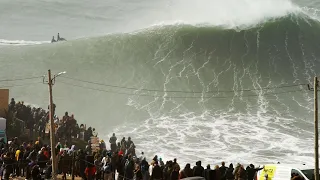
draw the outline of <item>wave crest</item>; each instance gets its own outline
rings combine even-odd
[[[0,45],[12,45],[10,46],[14,45],[18,46],[19,45],[37,45],[41,44],[50,43],[50,41],[34,41],[18,40],[12,40],[0,39]]]

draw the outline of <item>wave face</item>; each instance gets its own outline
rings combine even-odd
[[[290,15],[285,17],[271,20],[256,27],[243,30],[226,29],[214,27],[198,27],[186,25],[167,26],[155,28],[137,34],[114,37],[107,37],[99,41],[108,42],[109,52],[113,49],[119,49],[114,59],[125,60],[129,67],[139,63],[140,68],[135,68],[140,80],[137,84],[145,84],[149,88],[160,88],[164,91],[170,90],[195,91],[202,93],[160,93],[159,98],[146,99],[138,96],[129,100],[128,105],[135,107],[139,111],[147,111],[151,116],[137,128],[127,128],[131,125],[119,129],[118,134],[128,134],[136,138],[142,139],[147,149],[155,149],[153,153],[164,152],[162,156],[174,157],[177,152],[186,160],[203,159],[208,162],[213,159],[218,161],[223,160],[230,161],[255,162],[297,162],[293,157],[300,157],[303,163],[307,160],[301,157],[310,156],[307,161],[312,161],[312,93],[308,92],[306,86],[300,86],[283,88],[279,87],[294,84],[304,84],[312,82],[312,78],[317,74],[316,70],[319,65],[319,23],[302,15]],[[244,89],[260,89],[256,91],[240,91]],[[234,92],[223,92],[230,89]]]
[[[312,92],[308,91],[306,85],[294,86],[289,85],[311,83],[319,67],[320,26],[318,21],[313,20],[304,15],[300,14],[271,19],[254,27],[243,29],[226,29],[221,27],[203,26],[195,26],[182,24],[158,26],[129,34],[113,34],[103,37],[85,39],[23,48],[11,58],[29,60],[18,63],[22,66],[40,72],[49,67],[57,71],[66,70],[69,77],[77,77],[86,80],[137,88],[138,90],[119,89],[69,80],[61,78],[55,86],[55,101],[62,109],[66,107],[73,108],[77,116],[95,120],[87,122],[97,127],[101,135],[107,137],[114,131],[117,135],[131,136],[140,150],[142,150],[152,157],[155,153],[164,158],[177,157],[182,162],[193,162],[200,159],[207,163],[218,162],[222,160],[236,162],[279,162],[297,163],[297,158],[301,162],[312,162],[313,149]],[[47,98],[46,94],[36,94],[34,99]],[[0,50],[0,54],[9,53],[13,47]],[[85,90],[73,85],[86,86]],[[88,88],[100,89],[101,91],[88,90]],[[257,89],[253,91],[242,91],[245,89]],[[146,91],[141,89],[150,89],[159,91]],[[37,70],[31,67],[37,64]],[[89,115],[86,110],[95,113]]]

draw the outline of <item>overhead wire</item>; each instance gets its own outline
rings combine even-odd
[[[7,79],[0,79],[0,82],[7,82],[22,81],[26,81],[30,80],[39,79],[39,81],[41,77],[41,82],[40,81],[38,82],[30,82],[22,84],[12,84],[0,85],[0,88],[8,88],[15,87],[28,86],[30,85],[43,83],[43,77],[45,76],[41,75],[43,76],[35,76],[23,77],[19,78]]]
[[[9,88],[14,87],[27,86],[35,84],[39,84],[43,82],[32,82],[30,83],[19,84],[9,85],[0,85],[0,88]]]
[[[33,76],[31,77],[20,78],[10,79],[0,79],[0,82],[17,81],[19,81],[28,80],[41,78],[44,76]]]
[[[64,76],[60,76],[63,78],[77,81],[91,84],[98,85],[115,88],[130,90],[143,91],[155,92],[170,93],[185,93],[200,94],[206,93],[206,94],[210,93],[227,92],[245,92],[252,91],[265,90],[276,89],[285,88],[302,86],[308,84],[298,84],[286,85],[271,87],[266,87],[258,89],[249,89],[231,90],[224,90],[206,91],[191,91],[173,90],[166,90],[152,89],[138,88],[122,86],[107,84],[96,82],[85,80],[70,77]]]
[[[123,89],[128,90],[141,91],[167,93],[190,93],[197,94],[201,93],[202,95],[192,96],[168,96],[167,94],[161,95],[153,94],[155,95],[147,94],[143,94],[131,92],[121,92],[112,90],[108,90],[95,88],[74,84],[68,82],[62,81],[57,81],[57,82],[71,86],[88,89],[103,92],[133,96],[134,95],[143,97],[164,98],[179,98],[183,99],[190,98],[195,98],[216,99],[231,98],[235,96],[204,96],[203,94],[214,93],[232,92],[255,91],[261,90],[280,89],[285,88],[303,86],[308,84],[298,84],[286,85],[271,87],[266,87],[258,89],[252,89],[230,90],[224,90],[208,91],[202,92],[204,91],[187,91],[173,90],[169,90],[149,89],[142,88],[142,89],[131,87],[122,86],[106,84],[102,83],[89,81],[65,76],[60,77],[63,78],[73,80],[90,84],[100,85],[102,86]],[[11,79],[4,79],[0,80],[0,82],[29,80],[32,79],[43,78],[43,76],[34,76],[30,77]],[[33,84],[37,84],[41,82],[33,82],[31,83],[22,84],[8,85],[0,85],[0,88],[5,88],[21,86],[27,86]],[[303,90],[301,89],[297,90],[293,90],[269,93],[263,93],[263,95],[274,95],[286,93],[299,92]],[[253,95],[240,96],[243,97],[256,97],[261,95],[259,94],[251,94]]]
[[[207,99],[220,99],[231,98],[235,96],[173,96],[161,95],[163,96],[158,95],[140,94],[134,93],[120,92],[108,90],[101,89],[83,86],[62,81],[57,81],[60,83],[65,84],[71,86],[78,87],[86,89],[98,91],[102,92],[106,92],[116,94],[128,95],[132,96],[136,95],[136,96],[160,98],[164,98],[171,99],[169,98],[177,99],[198,98],[198,99],[202,98]],[[298,92],[304,91],[301,89],[298,90],[282,91],[281,92],[273,93],[263,93],[263,95],[269,95],[267,96],[273,95]],[[258,94],[251,94],[253,95],[240,96],[243,97],[254,97],[261,96]]]

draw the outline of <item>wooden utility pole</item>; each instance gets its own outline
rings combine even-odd
[[[52,179],[56,180],[57,174],[56,173],[57,167],[56,169],[57,164],[56,162],[55,145],[55,126],[53,116],[53,105],[52,90],[53,82],[52,84],[51,72],[52,71],[48,70],[48,76],[49,94],[49,111],[50,129],[50,141],[51,149],[52,167]]]
[[[75,160],[76,160],[75,156],[75,152],[73,150],[72,157],[73,155],[72,160],[72,180],[76,179],[75,178]]]
[[[317,77],[314,77],[314,123],[315,141],[315,158],[315,170],[314,174],[315,176],[315,180],[319,180],[319,150],[318,131],[318,82]]]

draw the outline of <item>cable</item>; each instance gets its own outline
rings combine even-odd
[[[210,96],[212,97],[207,96],[201,97],[203,96],[184,96],[186,97],[180,96],[163,96],[155,95],[139,94],[127,93],[123,92],[119,92],[107,90],[100,89],[87,87],[79,85],[67,83],[68,82],[58,81],[60,83],[65,84],[71,86],[78,87],[86,89],[94,90],[98,91],[111,93],[115,94],[132,95],[136,95],[144,97],[164,98],[168,98],[168,99],[172,98],[179,99],[179,98],[184,99],[191,98],[195,98],[202,99],[200,98],[211,99],[220,99],[231,98],[235,96]],[[265,93],[262,95],[274,95],[287,93],[298,92],[304,91],[300,89],[301,90],[284,91],[276,93]],[[254,95],[241,96],[244,97],[256,97],[260,95],[252,94]]]
[[[13,85],[0,85],[0,88],[8,88],[13,87],[26,86],[34,84],[39,84],[43,82],[34,82],[32,83],[19,84]]]
[[[13,81],[15,81],[27,80],[41,78],[44,76],[35,76],[31,77],[22,78],[12,79],[4,79],[0,80],[0,82]]]
[[[169,90],[168,91],[153,89],[140,89],[132,87],[121,86],[105,84],[101,83],[84,80],[63,76],[62,77],[62,78],[74,80],[76,81],[88,83],[98,85],[115,88],[119,88],[123,89],[132,90],[156,92],[161,92],[180,93],[208,93],[227,92],[240,92],[251,91],[264,90],[273,89],[284,88],[295,87],[304,85],[308,85],[306,84],[298,84],[286,85],[275,87],[267,87],[259,89],[251,89],[233,90],[220,90],[203,92],[201,91],[187,91]]]

